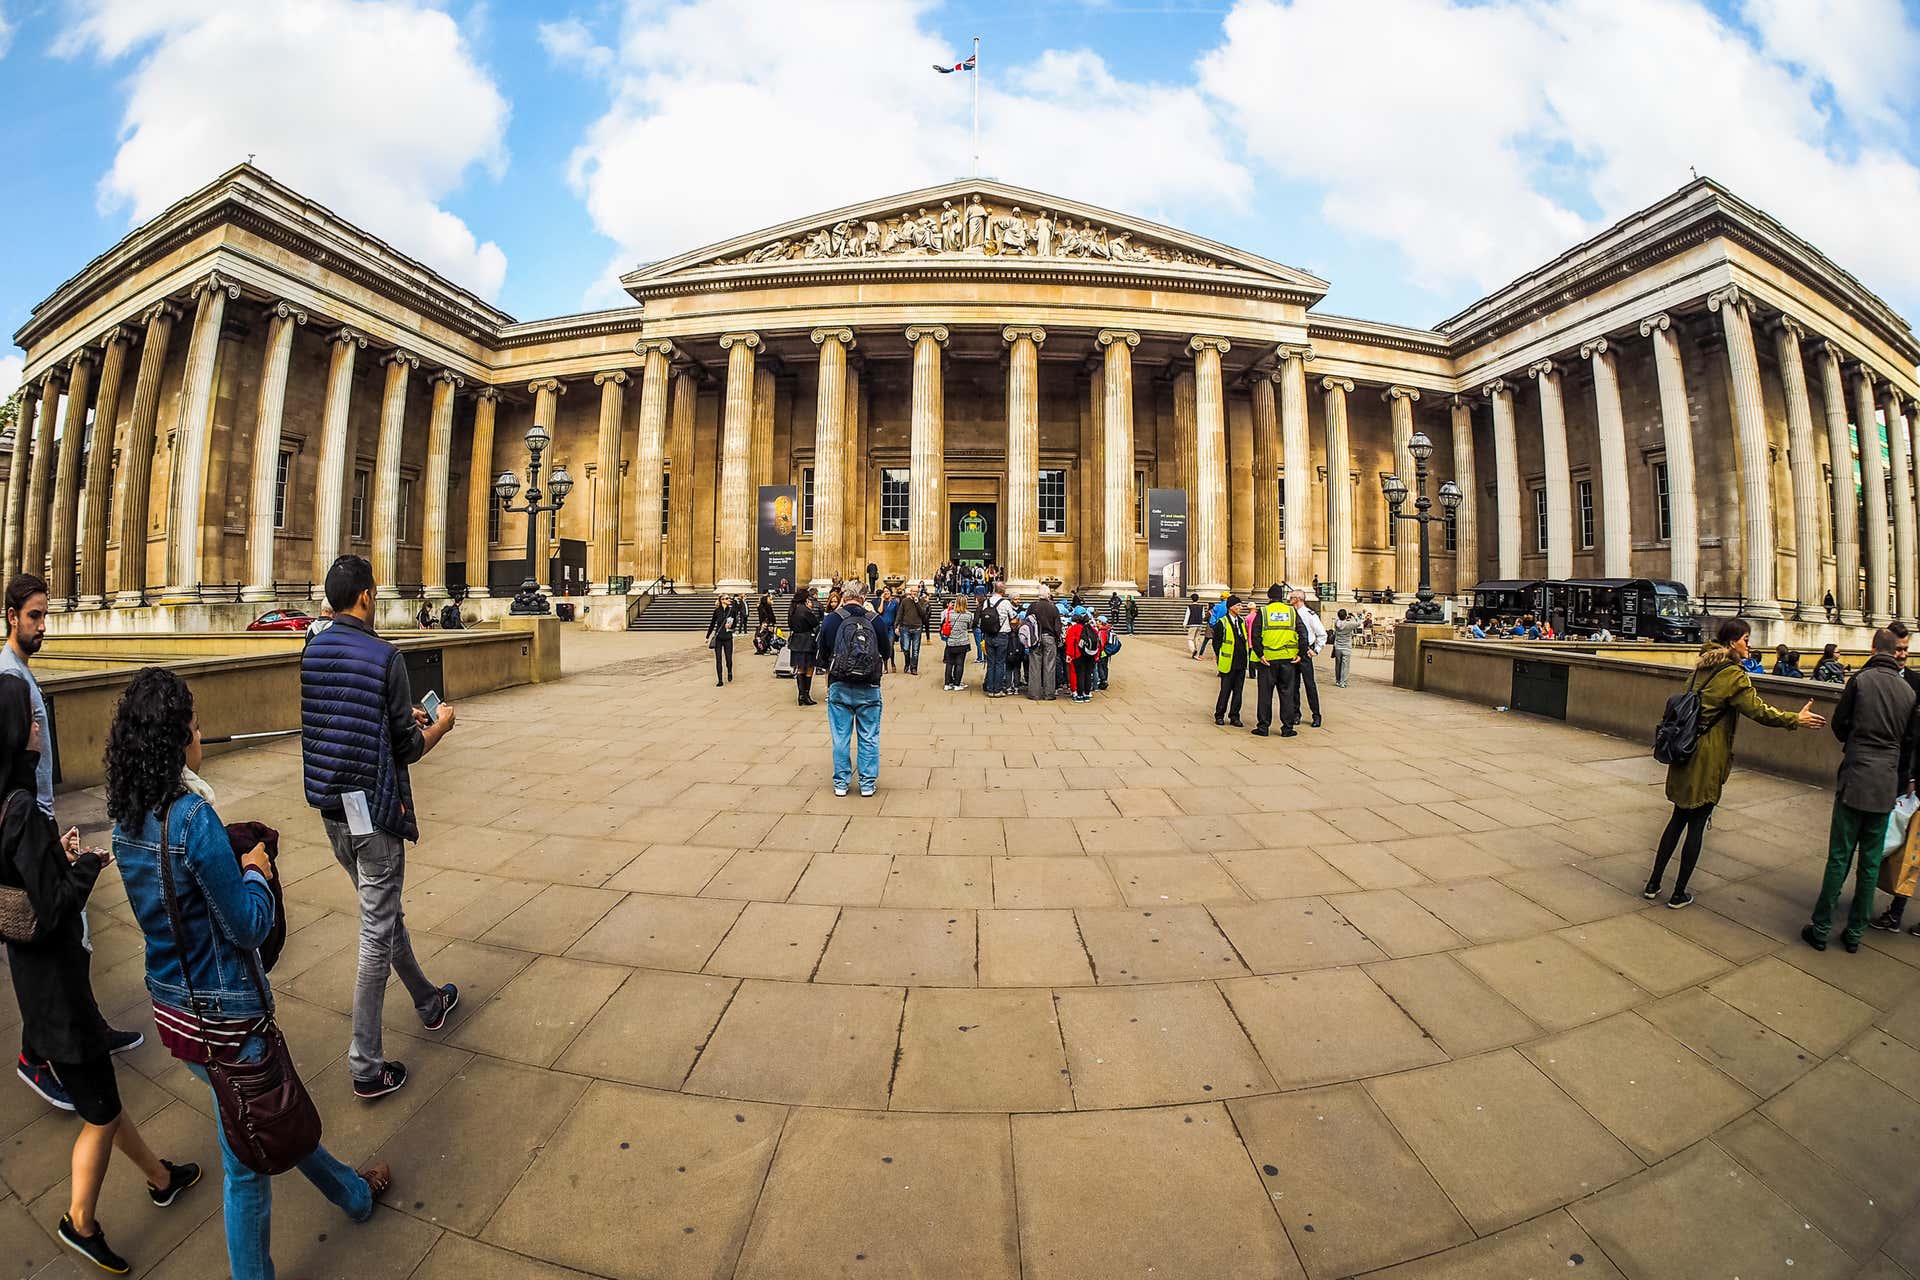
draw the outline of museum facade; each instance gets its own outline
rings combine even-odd
[[[523,577],[527,517],[502,511],[495,477],[526,472],[530,427],[551,433],[542,461],[575,481],[562,510],[537,520],[535,562],[595,595],[639,595],[666,577],[686,588],[752,586],[759,487],[795,486],[797,576],[819,581],[877,564],[883,575],[924,580],[960,546],[1005,566],[1011,580],[1138,592],[1147,582],[1147,490],[1184,490],[1189,518],[1184,583],[1204,593],[1318,579],[1337,597],[1417,586],[1416,538],[1393,530],[1381,478],[1412,480],[1415,433],[1433,442],[1432,483],[1455,479],[1467,498],[1434,533],[1435,587],[1453,593],[1494,578],[1669,577],[1777,635],[1824,635],[1829,590],[1848,625],[1917,617],[1913,424],[1920,348],[1904,319],[1820,251],[1716,183],[1701,178],[1437,325],[1420,330],[1318,313],[1326,283],[1300,270],[1140,219],[996,182],[955,182],[741,235],[626,274],[631,307],[523,323],[249,166],[239,166],[140,227],[56,289],[15,336],[28,361],[0,545],[6,571],[42,567],[70,628],[219,625],[277,602],[305,601],[337,553],[363,551],[395,599],[466,593],[482,613]]]

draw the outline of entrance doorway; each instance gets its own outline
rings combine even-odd
[[[955,501],[950,504],[950,557],[959,563],[982,566],[999,563],[996,538],[997,522],[997,504],[993,502]]]

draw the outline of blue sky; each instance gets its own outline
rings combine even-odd
[[[1701,172],[1715,175],[1810,238],[1909,317],[1920,312],[1920,0],[1295,0],[934,3],[929,0],[469,0],[1,0],[0,103],[12,125],[12,178],[0,214],[0,317],[11,332],[54,286],[135,224],[253,151],[264,168],[525,319],[618,303],[614,275],[632,265],[797,215],[966,174],[969,154],[967,79],[930,70],[983,37],[982,147],[986,174],[1177,224],[1312,271],[1334,283],[1323,310],[1424,326]],[[17,352],[0,353],[0,382],[17,376]]]

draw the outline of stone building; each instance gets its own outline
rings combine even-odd
[[[69,628],[222,625],[275,601],[301,601],[340,550],[364,551],[396,596],[442,597],[464,582],[483,613],[523,576],[525,517],[500,514],[492,477],[526,468],[525,433],[538,421],[577,485],[557,519],[542,519],[536,561],[577,567],[592,591],[747,584],[753,577],[756,486],[799,485],[798,575],[817,580],[877,564],[883,574],[924,579],[950,554],[965,514],[1013,580],[1136,590],[1146,579],[1143,488],[1186,489],[1190,504],[1188,583],[1202,591],[1324,579],[1340,594],[1417,585],[1415,539],[1390,532],[1382,474],[1413,475],[1407,445],[1417,430],[1435,443],[1434,480],[1455,478],[1469,496],[1436,542],[1436,588],[1532,577],[1669,576],[1756,619],[1763,633],[1818,638],[1830,589],[1851,623],[1917,615],[1913,422],[1920,346],[1899,315],[1820,251],[1714,182],[1698,180],[1426,331],[1318,313],[1325,281],[1228,246],[1077,202],[992,182],[955,182],[720,241],[623,276],[632,307],[521,323],[251,167],[239,166],[141,226],[58,288],[18,333],[29,380],[5,507],[4,568],[44,567]]]

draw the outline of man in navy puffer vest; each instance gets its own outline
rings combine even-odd
[[[375,585],[370,563],[360,556],[339,556],[326,575],[325,594],[334,614],[333,624],[307,641],[301,667],[303,772],[307,801],[319,810],[334,854],[357,888],[361,926],[349,1064],[356,1096],[370,1100],[398,1090],[406,1082],[405,1064],[382,1057],[383,998],[390,971],[399,974],[427,1031],[439,1030],[458,1001],[457,986],[431,984],[415,959],[401,910],[405,841],[418,839],[407,766],[422,757],[454,726],[454,708],[443,703],[432,723],[414,704],[403,655],[373,632]],[[372,831],[354,835],[346,808],[364,798]]]

